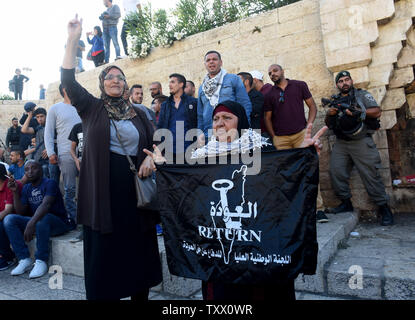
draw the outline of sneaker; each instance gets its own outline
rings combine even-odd
[[[163,230],[160,224],[157,224],[156,227],[157,235],[159,236],[163,235]]]
[[[318,212],[317,210],[316,217],[316,221],[319,223],[324,223],[329,221],[327,217],[324,213],[323,211],[319,210]]]
[[[44,275],[48,272],[48,268],[46,263],[44,261],[36,259],[34,266],[31,272],[30,271],[29,277],[30,279],[42,277]]]
[[[115,59],[115,61],[122,59],[122,57],[121,56],[117,56]]]
[[[16,268],[15,268],[11,271],[11,275],[13,276],[22,275],[32,267],[32,260],[29,258],[24,259],[20,260]]]
[[[2,271],[6,270],[12,266],[16,263],[15,259],[7,260],[3,258],[0,258],[0,271]]]
[[[83,232],[81,231],[76,237],[70,240],[71,243],[76,243],[82,241],[83,241]]]

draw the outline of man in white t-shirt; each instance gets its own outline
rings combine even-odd
[[[121,33],[121,38],[125,54],[126,55],[128,56],[128,46],[126,38],[127,36],[127,26],[125,21],[125,17],[132,13],[136,12],[137,10],[141,10],[141,7],[140,0],[123,0],[124,16],[124,21]]]

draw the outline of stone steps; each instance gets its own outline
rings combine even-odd
[[[325,267],[334,256],[336,253],[340,244],[347,238],[349,234],[355,227],[358,221],[358,214],[355,212],[349,212],[336,215],[328,215],[329,223],[317,224],[317,238],[319,246],[317,271],[315,275],[311,276],[306,275],[304,276],[300,274],[295,281],[295,287],[297,291],[303,291],[323,294],[327,293],[327,282],[325,274]]]
[[[338,215],[329,215],[330,223],[318,224],[317,228],[319,248],[317,274],[312,276],[299,276],[296,281],[296,290],[323,294],[327,293],[327,284],[324,267],[335,254],[339,245],[356,225],[358,219],[356,213],[349,212]],[[83,277],[84,273],[83,262],[83,242],[72,243],[68,241],[77,235],[77,231],[73,231],[65,235],[51,238],[51,253],[49,265],[59,265],[65,274],[73,275]],[[185,297],[190,297],[201,289],[201,281],[179,277],[170,274],[168,269],[166,251],[165,253],[164,241],[162,237],[158,237],[159,248],[163,274],[163,281],[159,286],[152,288],[152,291]],[[34,246],[34,240],[30,246],[33,252]]]
[[[330,296],[342,296],[351,299],[398,300],[415,300],[415,237],[413,232],[415,225],[415,214],[395,214],[395,225],[390,227],[383,227],[377,223],[362,223],[355,230],[360,233],[358,237],[350,237],[337,252],[334,258],[326,265],[325,272],[327,279],[327,289],[326,294]]]

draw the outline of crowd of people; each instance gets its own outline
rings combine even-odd
[[[108,63],[110,58],[111,42],[112,40],[116,55],[115,60],[122,59],[121,50],[118,39],[118,24],[121,17],[121,12],[120,7],[111,0],[103,0],[103,4],[107,9],[98,16],[102,23],[102,26],[95,26],[93,32],[87,32],[86,35],[87,42],[92,46],[87,55],[87,59],[94,62],[95,67]],[[140,0],[123,0],[124,15],[125,17],[134,12],[141,9]],[[77,50],[77,60],[76,73],[84,71],[82,63],[82,52],[85,51],[85,45],[83,41],[79,39],[79,44]],[[127,37],[127,32],[128,26],[124,20],[120,36],[125,56],[129,56]]]
[[[169,96],[164,95],[161,83],[157,80],[150,84],[150,93],[153,100],[150,108],[143,105],[144,87],[139,84],[128,86],[124,71],[112,64],[101,71],[98,81],[101,94],[97,99],[75,80],[76,69],[79,65],[77,54],[82,28],[81,22],[76,17],[68,25],[68,39],[61,71],[61,83],[59,88],[63,101],[51,106],[48,111],[30,102],[25,105],[25,112],[21,119],[13,118],[6,140],[6,147],[11,156],[0,164],[0,271],[19,263],[10,273],[18,276],[31,268],[30,279],[46,274],[49,251],[49,238],[75,229],[78,224],[84,228],[73,241],[83,241],[86,291],[88,299],[118,299],[130,296],[135,300],[146,300],[150,288],[161,282],[162,274],[156,235],[162,233],[157,215],[151,209],[138,209],[131,166],[126,156],[131,158],[140,178],[153,177],[157,162],[170,156],[177,162],[186,158],[189,149],[202,147],[212,140],[229,143],[236,139],[243,129],[254,128],[278,150],[308,147],[314,145],[319,153],[322,146],[319,138],[328,128],[323,128],[312,138],[311,131],[317,112],[316,104],[306,82],[286,78],[283,67],[277,64],[270,65],[267,72],[273,84],[265,83],[264,75],[257,70],[232,74],[224,70],[221,54],[215,50],[208,51],[202,59],[207,73],[199,87],[196,98],[196,84],[180,73],[172,73],[169,77]],[[341,202],[338,207],[324,210],[320,193],[317,200],[317,221],[324,222],[329,220],[324,213],[337,213],[353,210],[348,182],[353,163],[358,168],[368,192],[379,206],[383,225],[393,225],[393,216],[388,204],[388,198],[378,172],[380,159],[371,135],[376,129],[367,124],[356,131],[341,130],[343,123],[350,126],[356,116],[353,109],[346,110],[341,118],[339,108],[331,104],[326,117],[326,124],[337,136],[331,160],[330,171],[334,189]],[[332,99],[355,100],[365,111],[366,122],[380,118],[380,109],[369,92],[354,88],[350,72],[342,71],[335,77],[339,95]],[[218,288],[209,293],[209,283],[204,283],[204,299],[226,299],[237,293],[239,287]],[[155,131],[167,128],[172,138],[162,150],[163,140],[155,141]],[[25,242],[30,241],[35,234],[37,239],[34,268]],[[104,26],[105,47],[109,46],[108,35],[116,29],[116,25]],[[117,11],[111,0],[105,0],[108,17]],[[97,45],[101,29],[96,27],[92,43]],[[288,283],[288,298],[293,299],[293,283]],[[103,56],[102,46],[97,46],[94,57]],[[198,135],[189,138],[187,132],[198,128]],[[119,269],[120,263],[127,269],[122,272],[113,272]],[[310,109],[305,118],[304,104]],[[110,57],[105,50],[105,61]]]

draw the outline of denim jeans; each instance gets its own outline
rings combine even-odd
[[[49,240],[51,236],[56,236],[68,232],[70,229],[70,225],[66,223],[60,218],[52,214],[46,214],[36,225],[36,241],[37,249],[35,254],[35,258],[46,262],[47,263],[49,259]],[[4,227],[13,249],[19,261],[30,257],[30,253],[24,239],[24,232],[27,225],[31,218],[15,214],[9,214],[4,218],[3,223]]]
[[[75,162],[70,154],[64,154],[59,156],[59,166],[62,174],[64,185],[64,197],[65,207],[68,214],[70,218],[74,221],[76,221],[76,211],[77,209],[75,201],[76,191],[76,178],[78,174],[78,170],[77,170]]]
[[[14,93],[15,97],[15,100],[22,100],[22,94],[23,88],[19,88],[15,89]]]
[[[121,38],[125,54],[125,55],[129,55],[128,50],[128,44],[126,39],[127,37],[127,25],[124,21],[121,33]]]
[[[105,62],[107,63],[109,62],[110,54],[110,43],[112,39],[115,49],[116,53],[116,57],[120,57],[120,47],[118,41],[118,35],[117,26],[111,26],[107,27],[104,27],[103,32],[103,38],[105,50]]]
[[[0,255],[3,259],[7,261],[11,260],[14,256],[14,254],[11,249],[10,246],[9,238],[8,237],[6,231],[4,227],[4,222],[2,221],[0,221]]]
[[[85,69],[83,69],[82,58],[80,57],[76,57],[77,65],[77,70],[78,68],[77,72],[81,72]]]
[[[43,176],[45,178],[49,178],[50,176],[49,168],[49,164],[45,163],[47,164],[42,164]]]
[[[58,185],[59,185],[60,181],[60,170],[58,165],[56,164],[50,164],[50,162],[48,166],[49,174],[49,178],[55,180]]]

